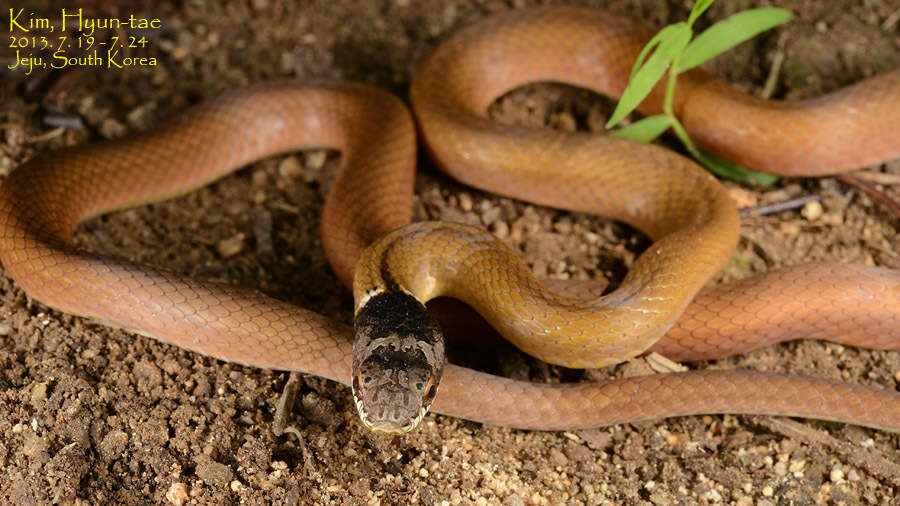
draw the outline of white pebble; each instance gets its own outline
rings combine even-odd
[[[823,213],[823,208],[820,202],[816,201],[811,201],[806,203],[803,207],[801,211],[802,216],[809,221],[813,221],[821,217]]]
[[[844,474],[842,470],[839,466],[835,466],[831,471],[829,477],[831,482],[838,483],[842,481],[844,477]]]

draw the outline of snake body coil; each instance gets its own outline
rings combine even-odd
[[[712,358],[802,335],[885,349],[900,348],[900,275],[890,269],[829,264],[792,267],[731,284],[700,288],[731,254],[739,227],[733,205],[715,181],[686,160],[656,148],[621,141],[500,126],[482,118],[486,107],[497,95],[519,84],[539,80],[564,80],[614,95],[622,90],[632,61],[650,32],[633,23],[591,10],[549,7],[501,14],[457,33],[425,61],[413,81],[411,99],[426,145],[440,166],[465,183],[544,204],[614,215],[637,226],[655,240],[617,292],[599,301],[589,285],[556,286],[573,298],[548,293],[518,265],[493,263],[486,250],[503,250],[471,229],[420,223],[393,233],[411,221],[416,142],[413,120],[400,100],[371,87],[347,83],[273,83],[235,91],[195,108],[152,131],[124,140],[42,153],[13,171],[0,185],[0,260],[11,277],[31,296],[55,308],[108,322],[206,355],[261,367],[308,372],[351,385],[372,429],[387,419],[389,431],[406,430],[432,401],[434,411],[485,422],[532,429],[570,429],[692,413],[761,413],[816,417],[900,431],[900,393],[821,379],[742,371],[696,371],[572,385],[548,385],[514,381],[450,365],[440,372],[436,328],[425,316],[379,324],[372,316],[398,316],[376,305],[393,296],[407,315],[419,311],[421,301],[439,293],[463,297],[485,312],[494,325],[520,334],[519,346],[557,363],[596,365],[633,356],[650,346],[678,359]],[[391,261],[362,260],[356,280],[357,323],[367,355],[354,356],[347,326],[262,295],[76,249],[70,235],[80,221],[109,211],[164,199],[204,185],[260,157],[306,147],[329,147],[342,151],[340,167],[322,212],[323,246],[337,275],[348,287],[367,244]],[[853,167],[900,156],[900,111],[884,111],[900,103],[900,71],[892,72],[819,99],[798,104],[773,104],[741,95],[699,70],[687,73],[677,108],[689,129],[707,149],[753,167],[803,175]],[[404,387],[380,398],[405,399],[403,409],[377,411],[363,404],[368,382]],[[742,127],[738,135],[705,125],[722,117]],[[605,309],[593,320],[580,320],[580,309]],[[453,273],[440,273],[439,257],[452,257]],[[407,353],[399,364],[376,349]],[[772,147],[741,155],[745,142]],[[380,369],[366,369],[369,356],[380,357]],[[654,94],[643,106],[646,113],[659,105]],[[428,346],[405,339],[424,332]],[[532,319],[552,322],[549,328],[531,324]],[[558,327],[549,339],[532,339]],[[746,133],[763,136],[732,142]],[[410,242],[417,234],[427,247]],[[407,266],[407,275],[389,266]],[[474,243],[456,241],[468,234]]]

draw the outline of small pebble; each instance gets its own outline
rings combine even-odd
[[[840,211],[845,210],[848,206],[849,200],[846,196],[838,195],[823,199],[824,206],[834,211]]]
[[[649,494],[649,499],[652,504],[656,506],[668,506],[676,503],[672,496],[668,493],[664,491],[657,491]]]
[[[232,481],[233,477],[233,473],[229,467],[223,464],[212,461],[206,460],[200,462],[196,468],[196,473],[198,477],[208,484],[215,487],[224,487]]]
[[[809,221],[813,221],[818,219],[822,216],[823,212],[823,208],[820,202],[816,201],[811,201],[806,203],[803,207],[801,211],[802,216]]]
[[[251,179],[252,185],[255,187],[263,187],[267,184],[268,180],[268,176],[266,172],[262,170],[256,170],[252,172]]]
[[[843,224],[844,220],[842,214],[835,212],[830,212],[822,215],[822,222],[827,225],[834,226],[839,226]]]
[[[122,456],[126,448],[128,441],[128,434],[120,430],[115,430],[106,434],[101,441],[99,448],[101,456],[105,462],[110,462]]]
[[[189,50],[185,47],[179,46],[172,49],[172,56],[175,61],[181,61],[185,59],[189,54]]]
[[[718,491],[714,489],[709,489],[704,495],[707,500],[711,502],[722,502],[722,496]]]
[[[12,159],[8,156],[0,155],[0,176],[7,176],[12,169],[13,164]]]
[[[151,102],[137,107],[128,112],[126,116],[127,120],[130,125],[139,129],[145,129],[150,125],[152,118],[151,110],[152,110],[154,106]]]
[[[243,249],[244,241],[245,237],[243,233],[238,233],[232,237],[221,241],[217,245],[218,254],[223,258],[230,258],[240,253]]]
[[[756,194],[745,189],[741,188],[730,188],[727,190],[729,195],[735,202],[739,208],[747,208],[756,207],[758,204],[758,198]]]
[[[125,135],[126,129],[124,125],[115,119],[111,118],[107,118],[102,121],[99,129],[102,136],[107,139],[113,139],[121,137]]]
[[[831,471],[829,475],[830,482],[837,483],[843,481],[844,475],[843,471],[839,466],[835,466]]]
[[[774,471],[777,476],[783,476],[787,474],[787,465],[783,462],[777,462],[774,467]]]
[[[562,219],[553,224],[553,228],[558,232],[563,234],[567,234],[571,233],[572,229],[572,223],[568,220]]]
[[[763,487],[762,492],[762,494],[766,497],[771,497],[774,493],[774,491],[772,487],[767,485],[768,486]]]
[[[799,234],[800,228],[798,224],[794,222],[790,221],[785,221],[787,222],[782,222],[779,226],[780,231],[786,235],[791,236],[795,236]]]
[[[304,416],[310,420],[328,427],[336,427],[341,423],[342,419],[330,399],[322,397],[315,393],[310,392],[302,396],[301,400],[301,404]]]
[[[30,400],[30,404],[35,407],[40,407],[46,399],[47,386],[47,382],[35,382],[31,390]]]
[[[504,239],[509,236],[509,227],[506,222],[498,220],[492,223],[491,227],[491,231],[496,237],[500,239]]]
[[[304,171],[299,159],[295,156],[288,156],[279,163],[278,170],[281,176],[288,179],[296,179],[303,175]]]
[[[486,206],[482,205],[482,214],[481,218],[484,224],[491,224],[501,219],[501,209],[490,205]]]
[[[6,142],[10,148],[16,148],[23,144],[25,140],[25,134],[23,129],[18,125],[11,124],[5,128],[6,131],[5,136]]]
[[[609,432],[597,429],[586,429],[576,433],[580,438],[586,442],[589,447],[596,450],[609,448],[612,444],[613,436]]]
[[[307,171],[318,173],[325,166],[325,162],[328,158],[328,152],[321,149],[313,151],[307,151],[303,156],[303,165]]]
[[[571,114],[565,113],[552,114],[549,121],[552,126],[555,126],[559,129],[568,132],[574,132],[577,128],[577,123]]]
[[[460,193],[458,197],[459,201],[459,205],[462,210],[468,212],[473,209],[473,202],[471,197],[466,193]]]
[[[170,487],[165,496],[168,502],[177,506],[180,506],[186,503],[189,498],[188,489],[184,483],[174,482]]]
[[[568,462],[568,459],[562,452],[555,448],[551,448],[549,454],[549,459],[552,464],[556,466],[563,467],[567,466]]]

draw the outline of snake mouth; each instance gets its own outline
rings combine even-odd
[[[416,428],[429,410],[429,406],[425,405],[420,407],[417,414],[407,424],[401,425],[387,424],[382,421],[376,421],[366,412],[361,400],[354,396],[354,400],[363,425],[369,430],[375,433],[381,434],[398,436],[406,434]]]
[[[366,428],[375,433],[391,435],[403,435],[415,429],[427,413],[436,395],[438,384],[438,378],[431,376],[421,392],[415,393],[405,389],[387,388],[380,388],[373,392],[361,391],[359,377],[355,377],[351,387],[355,404],[361,421]],[[369,406],[374,406],[379,413],[370,412],[367,408],[367,403],[363,400],[368,393],[370,400]],[[380,402],[371,404],[372,393],[377,393],[380,398]],[[409,401],[414,398],[419,398],[417,409],[410,409],[414,406]],[[391,399],[402,399],[406,402],[399,402]]]

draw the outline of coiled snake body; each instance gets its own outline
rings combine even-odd
[[[411,222],[416,130],[403,103],[371,87],[347,83],[272,83],[230,93],[196,107],[155,130],[129,139],[41,154],[13,172],[0,187],[0,262],[26,293],[57,309],[98,319],[216,358],[262,367],[308,372],[353,385],[358,404],[371,401],[379,411],[363,421],[372,428],[393,432],[410,429],[434,400],[435,411],[485,422],[534,429],[575,428],[694,413],[730,412],[784,414],[844,421],[900,431],[900,393],[827,380],[747,371],[695,371],[571,385],[548,385],[514,381],[450,365],[442,373],[429,370],[441,345],[406,344],[398,329],[434,329],[425,317],[414,325],[362,322],[372,341],[384,338],[419,366],[380,360],[381,373],[391,376],[387,390],[365,391],[368,372],[351,376],[352,351],[347,326],[265,296],[73,249],[69,237],[79,221],[113,210],[167,198],[205,184],[263,156],[313,146],[340,149],[341,165],[322,212],[323,245],[337,275],[348,286],[365,247],[375,242],[356,269],[357,313],[367,315],[390,294],[412,315],[420,301],[442,294],[463,298],[525,350],[551,362],[577,366],[598,366],[626,359],[651,348],[677,359],[712,358],[794,337],[820,338],[884,349],[900,348],[900,274],[889,269],[835,264],[800,266],[726,285],[700,289],[728,259],[737,240],[738,220],[734,206],[715,180],[687,160],[658,148],[605,137],[529,130],[497,125],[482,118],[489,102],[515,85],[538,80],[566,81],[612,95],[622,92],[631,64],[650,32],[638,25],[593,10],[553,7],[509,12],[459,31],[424,62],[413,81],[411,99],[426,145],[438,164],[454,177],[480,188],[553,206],[610,215],[635,225],[655,241],[615,293],[587,302],[546,291],[504,247],[483,233],[461,226]],[[700,70],[679,81],[677,112],[703,148],[754,168],[795,175],[822,174],[900,157],[900,114],[884,114],[884,104],[900,104],[900,70],[812,101],[790,104],[764,102],[738,93]],[[645,113],[659,109],[659,94],[652,94],[641,108]]]

